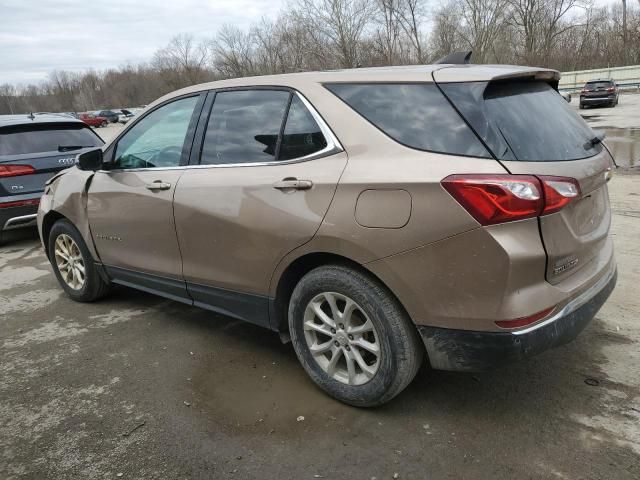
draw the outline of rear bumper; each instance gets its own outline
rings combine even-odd
[[[482,371],[535,355],[551,348],[570,342],[585,328],[608,298],[615,286],[617,279],[617,270],[614,270],[568,304],[561,310],[550,318],[523,330],[511,332],[479,332],[424,326],[417,326],[426,347],[433,369],[460,371]]]
[[[594,98],[584,97],[580,97],[580,103],[585,104],[593,104],[591,105],[600,104],[608,104],[615,100],[615,95],[607,97],[598,97]]]
[[[12,230],[19,228],[35,227],[38,208],[38,205],[30,205],[26,206],[22,206],[6,208],[0,208],[0,231]]]

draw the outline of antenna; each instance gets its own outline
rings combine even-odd
[[[447,55],[434,62],[434,64],[469,64],[471,59],[472,51],[453,52]]]

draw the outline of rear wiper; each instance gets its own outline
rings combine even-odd
[[[75,145],[59,145],[58,147],[58,151],[60,152],[64,152],[81,149],[86,148],[91,148],[91,146]]]
[[[601,143],[602,143],[605,137],[605,132],[601,131],[595,131],[596,135],[585,143],[584,145],[584,149],[588,150]]]

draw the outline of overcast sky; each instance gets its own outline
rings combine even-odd
[[[166,45],[173,36],[179,33],[190,33],[198,37],[211,37],[225,23],[246,27],[264,17],[275,18],[286,0],[29,0],[0,0],[0,83],[36,83],[46,78],[54,69],[80,71],[91,68],[100,70],[132,62],[148,61],[156,50]],[[615,0],[595,0],[599,6]]]
[[[284,0],[34,0],[0,0],[0,83],[35,83],[46,78],[53,69],[78,71],[93,68],[99,70],[131,62],[148,61],[156,50],[166,45],[173,36],[179,33],[190,33],[199,37],[211,37],[225,23],[246,27],[264,16],[275,18]]]

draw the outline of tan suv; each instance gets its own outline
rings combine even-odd
[[[79,155],[77,166],[50,181],[41,202],[38,223],[43,243],[59,282],[72,299],[89,302],[103,296],[114,282],[264,326],[291,340],[299,360],[312,379],[331,396],[355,406],[373,406],[388,401],[410,384],[425,356],[433,369],[476,370],[508,363],[571,340],[588,324],[615,286],[616,277],[607,186],[612,158],[599,139],[557,92],[558,72],[527,67],[439,64],[428,66],[362,69],[234,79],[189,87],[161,98],[130,122],[120,135],[102,149]]]

